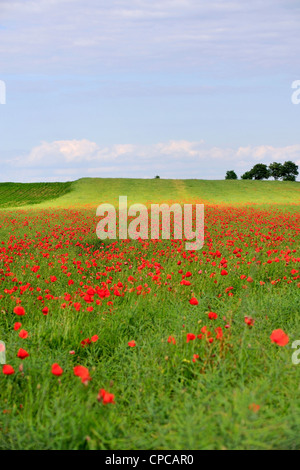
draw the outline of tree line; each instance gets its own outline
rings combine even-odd
[[[268,166],[264,164],[260,163],[254,165],[252,169],[248,171],[241,175],[241,179],[247,180],[259,180],[268,179],[271,177],[273,177],[275,181],[280,179],[284,181],[295,181],[298,174],[298,167],[293,161],[287,161],[283,163],[273,162]],[[230,170],[226,172],[225,179],[238,179],[238,177],[234,170]]]

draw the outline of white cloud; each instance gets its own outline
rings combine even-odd
[[[171,155],[174,157],[178,155],[180,156],[183,154],[192,157],[197,155],[199,151],[196,149],[200,144],[205,142],[203,140],[199,142],[190,142],[185,140],[175,141],[174,140],[167,143],[160,143],[153,147],[155,150],[163,155]]]
[[[51,143],[43,142],[40,146],[33,148],[28,157],[22,160],[27,165],[36,165],[40,163],[47,163],[62,159],[67,162],[83,161],[87,156],[91,157],[98,149],[98,145],[87,140],[73,140],[71,141],[55,141]]]
[[[38,146],[33,148],[27,156],[20,156],[13,160],[16,165],[29,167],[32,166],[43,166],[52,167],[62,163],[71,164],[83,162],[102,161],[110,161],[124,155],[134,152],[135,148],[134,146],[125,144],[101,148],[94,142],[84,139],[80,140],[68,140],[49,142],[43,142]]]
[[[240,147],[237,152],[237,158],[243,158],[247,157],[251,159],[258,160],[264,162],[268,161],[272,162],[273,161],[283,162],[287,160],[295,161],[300,154],[300,144],[296,145],[292,145],[284,147],[276,147],[268,145]]]
[[[83,140],[69,140],[49,142],[44,142],[30,151],[28,155],[10,161],[9,167],[25,168],[27,170],[41,171],[46,169],[52,180],[55,175],[63,178],[64,175],[73,175],[73,179],[93,175],[97,176],[118,177],[122,176],[142,178],[149,174],[158,172],[162,177],[181,178],[198,178],[219,179],[224,177],[225,172],[229,169],[234,169],[240,174],[249,169],[258,162],[268,164],[274,161],[283,162],[290,159],[300,165],[300,144],[283,147],[274,147],[269,145],[251,146],[235,148],[223,147],[209,147],[201,140],[197,142],[192,142],[185,140],[172,141],[146,145],[122,144],[102,147],[96,143],[83,138]]]

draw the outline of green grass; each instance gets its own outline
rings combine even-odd
[[[0,208],[6,208],[40,204],[51,200],[51,202],[57,198],[59,198],[71,191],[72,183],[70,182],[63,183],[0,183]]]
[[[200,202],[216,204],[258,204],[287,205],[298,204],[300,200],[300,182],[263,181],[201,180],[134,179],[110,178],[83,178],[73,182],[63,183],[4,183],[0,184],[0,207],[14,207],[23,206],[28,209],[32,203],[42,208],[47,207],[69,207],[89,205],[96,207],[102,203],[107,202],[118,205],[118,197],[125,194],[128,198],[128,203],[142,203],[178,201],[183,202]]]

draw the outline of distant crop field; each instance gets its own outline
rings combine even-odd
[[[9,182],[7,183],[0,183],[0,208],[17,207],[26,205],[39,204],[49,200],[52,200],[60,197],[71,191],[72,182],[46,183],[13,183]]]
[[[56,207],[63,205],[65,207],[77,204],[86,204],[96,206],[104,202],[117,204],[120,195],[127,195],[129,203],[142,203],[148,205],[152,203],[175,202],[183,203],[187,202],[194,203],[233,205],[231,204],[260,204],[285,205],[300,204],[300,184],[297,182],[229,180],[169,179],[99,178],[83,178],[73,182],[72,192],[53,202]]]
[[[173,179],[95,178],[83,178],[72,182],[60,183],[0,183],[0,208],[14,208],[23,207],[29,209],[32,204],[36,208],[64,208],[88,206],[95,209],[99,204],[108,203],[118,206],[119,196],[128,196],[128,204],[142,203],[148,206],[152,203],[167,203],[171,202],[212,204],[223,205],[258,205],[287,206],[291,207],[300,204],[300,182],[229,180],[203,180],[191,179],[187,180]]]

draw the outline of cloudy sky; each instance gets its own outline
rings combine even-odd
[[[3,97],[3,81],[6,86],[6,104],[0,104],[0,139],[1,181],[66,181],[84,177],[146,177],[223,179],[227,169],[233,169],[240,175],[256,163],[291,160],[300,164],[300,105],[292,104],[292,83],[300,78],[300,0],[231,0],[0,0],[0,102]]]

